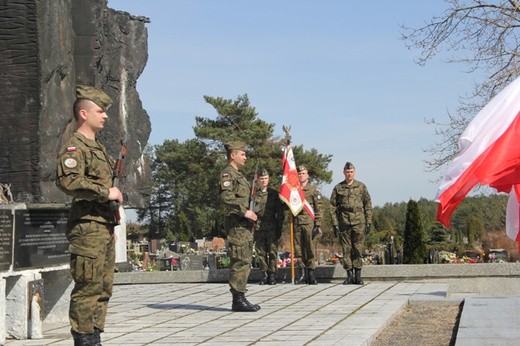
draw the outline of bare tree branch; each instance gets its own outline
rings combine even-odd
[[[473,92],[465,98],[461,98],[455,114],[448,113],[449,121],[445,124],[438,123],[433,119],[427,122],[436,127],[436,133],[441,139],[425,151],[430,157],[425,163],[428,171],[437,171],[453,158],[458,151],[458,139],[467,125],[480,109],[495,95],[520,74],[520,4],[515,0],[444,0],[448,7],[442,14],[436,15],[422,27],[412,28],[402,25],[402,37],[408,49],[417,49],[421,52],[415,61],[422,66],[441,52],[447,55],[446,62],[464,64],[467,68],[466,72],[471,73],[477,71],[484,72],[485,78],[474,85]]]

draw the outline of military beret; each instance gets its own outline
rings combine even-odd
[[[346,164],[344,166],[344,170],[351,169],[355,169],[355,166],[350,162],[346,162]]]
[[[224,145],[227,152],[228,151],[233,150],[237,150],[246,151],[246,143],[245,143],[241,141],[230,141]]]
[[[269,176],[269,173],[265,168],[261,170],[259,176]]]
[[[106,112],[112,103],[112,99],[103,91],[98,89],[91,86],[79,85],[76,88],[76,99],[87,99],[93,102],[100,107]]]
[[[307,167],[304,165],[300,165],[297,167],[297,171],[298,173],[304,171],[308,171]]]

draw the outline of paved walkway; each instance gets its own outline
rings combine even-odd
[[[470,297],[465,299],[463,311],[459,325],[457,337],[456,346],[471,346],[478,345],[493,346],[498,345],[503,346],[520,344],[520,330],[518,326],[520,322],[519,314],[520,308],[520,297]]]
[[[478,293],[451,292],[454,297],[450,298],[450,292],[457,284],[433,280],[403,282],[394,281],[373,281],[361,286],[326,283],[298,286],[290,284],[280,284],[273,286],[248,285],[249,290],[247,297],[251,302],[260,304],[262,309],[255,313],[234,313],[230,311],[231,299],[227,283],[187,283],[116,285],[109,308],[106,330],[102,335],[103,345],[281,345],[369,345],[377,336],[407,304],[433,303],[438,304],[458,304],[466,298],[456,345],[511,345],[520,338],[517,328],[519,320],[517,312],[520,307],[520,297],[478,297]],[[7,340],[6,345],[72,345],[68,323],[48,324],[44,323],[44,338],[37,340]],[[487,324],[487,330],[481,327],[492,319],[497,323]],[[507,280],[510,285],[519,279]],[[503,312],[509,318],[501,318]]]

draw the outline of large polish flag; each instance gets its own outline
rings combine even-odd
[[[314,210],[311,205],[307,202],[299,180],[294,157],[292,149],[290,145],[287,145],[284,151],[283,158],[283,178],[279,193],[280,198],[289,208],[294,216],[298,215],[304,208],[314,221],[315,218]]]
[[[500,192],[510,193],[506,217],[506,224],[508,236],[514,240],[518,239],[518,231],[520,188],[520,162],[520,78],[517,78],[492,99],[475,117],[470,123],[461,136],[458,143],[460,149],[459,153],[448,166],[438,190],[436,198],[438,204],[437,220],[449,228],[451,216],[458,205],[476,184],[488,185]]]

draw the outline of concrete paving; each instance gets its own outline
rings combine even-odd
[[[458,304],[465,301],[456,342],[456,346],[477,345],[516,345],[520,339],[518,311],[520,307],[520,290],[517,277],[495,278],[431,279],[411,280],[367,281],[364,286],[342,285],[340,280],[333,280],[315,285],[294,285],[284,282],[273,286],[263,286],[253,283],[248,284],[247,298],[253,303],[261,304],[262,309],[254,313],[231,312],[231,296],[226,283],[145,283],[116,285],[109,307],[106,330],[102,335],[103,345],[280,345],[369,345],[408,304]],[[7,340],[5,345],[72,345],[68,322],[65,317],[57,323],[44,321],[44,339],[22,340]]]
[[[520,318],[518,317],[520,309],[520,297],[471,297],[465,299],[457,336],[456,346],[464,346],[483,345],[488,346],[501,345],[520,345],[520,329],[518,329]]]

